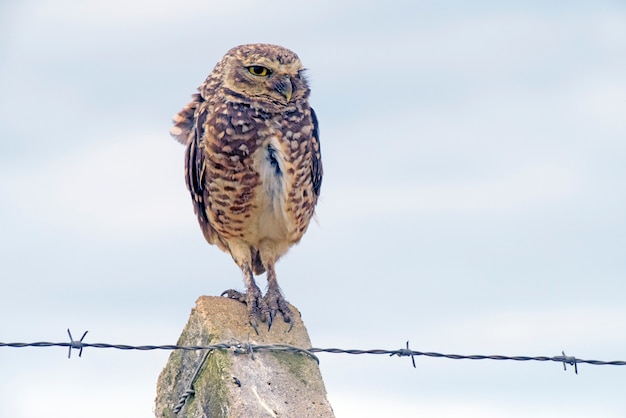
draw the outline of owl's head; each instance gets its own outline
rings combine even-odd
[[[279,46],[267,44],[249,44],[236,47],[228,52],[216,68],[222,75],[222,85],[225,93],[245,102],[272,105],[285,106],[307,99],[310,91],[304,75],[304,69],[298,57],[294,52]]]

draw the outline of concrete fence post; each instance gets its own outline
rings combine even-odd
[[[335,417],[326,396],[326,390],[316,361],[307,354],[298,352],[261,350],[251,353],[239,353],[231,349],[189,351],[177,350],[172,352],[166,365],[158,379],[154,413],[157,418],[268,417],[302,418],[307,417]],[[260,324],[258,336],[248,323],[246,305],[227,298],[203,296],[199,298],[179,339],[178,345],[209,345],[221,343],[236,344],[286,344],[302,348],[311,348],[311,343],[298,311],[291,305],[294,316],[294,327],[289,331],[289,325],[278,315],[269,332],[265,324]],[[186,392],[188,397],[185,401],[180,399]],[[187,392],[192,384],[193,392]],[[181,409],[175,413],[177,404]]]

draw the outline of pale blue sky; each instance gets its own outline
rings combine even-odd
[[[65,341],[67,326],[77,335],[88,329],[87,341],[134,344],[170,344],[176,341],[198,296],[242,286],[240,273],[230,257],[203,242],[183,180],[183,147],[168,136],[171,119],[230,47],[249,42],[277,43],[296,51],[309,71],[313,104],[320,120],[325,175],[317,220],[302,241],[277,265],[278,277],[287,299],[300,309],[315,347],[400,349],[408,338],[415,350],[468,354],[569,355],[607,360],[626,359],[624,284],[626,272],[626,7],[621,1],[568,2],[352,1],[289,2],[116,0],[100,2],[58,1],[4,2],[0,7],[0,254],[0,341]],[[415,370],[408,359],[320,354],[322,373],[337,417],[423,416],[436,417],[623,417],[626,411],[622,388],[626,368],[580,365],[578,377],[555,363],[464,362],[418,358]],[[169,353],[86,350],[81,358],[66,359],[65,349],[0,349],[0,417],[151,417],[156,379]]]

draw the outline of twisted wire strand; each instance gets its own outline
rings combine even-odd
[[[143,351],[160,350],[183,350],[190,351],[201,350],[230,349],[237,353],[247,353],[252,354],[256,351],[279,351],[301,353],[309,356],[319,364],[319,360],[315,353],[347,354],[356,355],[384,355],[404,357],[410,356],[415,367],[415,357],[423,357],[442,358],[458,360],[484,360],[557,362],[574,366],[577,373],[577,364],[621,366],[626,365],[626,361],[619,360],[607,361],[602,360],[582,359],[563,354],[556,356],[527,356],[519,355],[515,356],[499,355],[471,355],[451,354],[411,350],[408,345],[404,348],[394,350],[382,349],[352,349],[330,348],[303,348],[282,344],[264,344],[220,343],[208,345],[136,345],[101,343],[94,343],[82,342],[88,332],[85,332],[80,340],[74,340],[68,330],[70,337],[70,342],[32,342],[28,343],[20,342],[4,343],[0,341],[0,347],[10,347],[14,348],[37,347],[41,348],[52,347],[68,347],[70,355],[72,350],[76,348],[81,356],[83,348],[94,348]]]
[[[578,364],[622,366],[626,365],[626,361],[617,360],[611,361],[581,359],[571,356],[567,356],[564,351],[561,356],[517,356],[495,355],[471,355],[449,354],[434,352],[423,352],[410,349],[408,340],[405,348],[395,350],[379,349],[352,349],[330,348],[302,348],[286,344],[252,344],[248,342],[244,343],[237,341],[227,343],[225,342],[208,345],[135,345],[100,343],[88,343],[83,341],[88,331],[84,332],[79,340],[74,340],[68,328],[69,342],[37,342],[25,343],[21,342],[5,343],[0,342],[0,347],[24,348],[29,347],[68,347],[68,358],[70,358],[73,349],[78,350],[81,357],[84,348],[107,348],[123,350],[149,351],[154,350],[183,350],[187,351],[206,350],[183,394],[179,398],[178,402],[174,407],[174,411],[177,415],[186,404],[187,400],[195,395],[194,383],[210,354],[214,350],[229,350],[238,355],[247,353],[253,361],[255,351],[278,351],[303,354],[309,356],[319,364],[319,359],[314,353],[348,354],[355,355],[383,355],[403,357],[411,357],[413,367],[416,367],[415,358],[419,356],[460,360],[530,361],[549,362],[560,362],[566,371],[568,365],[573,366],[576,374],[578,374]],[[239,384],[235,377],[234,383]]]

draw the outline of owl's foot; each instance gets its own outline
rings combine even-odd
[[[271,326],[270,311],[266,302],[262,296],[258,286],[256,289],[252,288],[248,292],[244,293],[231,289],[224,291],[221,295],[244,303],[247,305],[250,324],[258,335],[258,321],[264,322],[269,321]]]
[[[268,307],[269,312],[268,331],[271,327],[274,319],[277,312],[281,313],[285,322],[290,323],[289,332],[293,327],[293,315],[286,301],[280,292],[279,288],[274,288],[270,287],[267,292],[264,298],[266,306]]]

